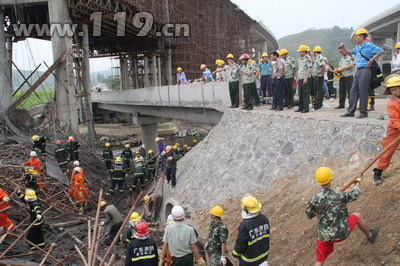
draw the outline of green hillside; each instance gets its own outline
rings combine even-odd
[[[346,46],[351,48],[355,46],[351,41],[350,37],[353,29],[343,28],[336,26],[332,27],[334,28],[326,29],[309,29],[302,32],[286,36],[278,40],[279,47],[288,49],[289,53],[292,57],[297,58],[297,49],[300,44],[304,44],[308,46],[312,49],[317,45],[321,46],[323,50],[323,55],[329,59],[331,64],[336,68],[339,62],[341,55],[337,52],[339,43],[343,42]]]

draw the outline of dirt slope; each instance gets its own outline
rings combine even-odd
[[[361,231],[356,229],[345,242],[335,244],[335,253],[331,255],[327,261],[326,265],[400,265],[400,210],[399,206],[400,194],[400,187],[398,183],[400,174],[400,163],[396,163],[384,173],[384,184],[378,187],[373,184],[371,170],[367,173],[362,184],[362,196],[355,202],[348,204],[349,212],[361,212],[370,226],[381,226],[381,234],[375,244],[369,244]],[[268,216],[271,224],[271,245],[269,261],[271,265],[309,265],[314,264],[316,243],[316,219],[308,220],[304,213],[306,205],[313,194],[319,191],[319,186],[315,184],[302,184],[296,183],[295,178],[289,178],[282,182],[276,183],[273,190],[253,193],[263,204],[262,212]],[[240,211],[240,197],[227,200],[220,204],[225,211],[224,220],[228,227],[230,235],[228,245],[230,253],[236,239],[238,226],[241,220]],[[196,212],[193,218],[199,229],[201,237],[207,238],[207,232],[210,220],[207,211]],[[338,188],[353,174],[349,173],[334,173],[333,186]]]

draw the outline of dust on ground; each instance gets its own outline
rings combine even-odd
[[[398,180],[400,173],[400,161],[389,168],[384,174],[384,185],[376,186],[373,181],[372,169],[365,174],[361,187],[363,192],[357,201],[348,204],[349,213],[360,212],[370,227],[377,226],[381,228],[380,234],[375,244],[368,243],[363,233],[356,228],[346,241],[335,244],[335,251],[327,260],[326,265],[400,265],[400,213],[399,209],[400,191]],[[254,193],[263,205],[262,212],[268,216],[271,226],[271,240],[269,261],[270,265],[309,265],[314,264],[317,238],[317,219],[309,220],[305,214],[305,208],[311,196],[321,190],[317,184],[304,184],[298,183],[296,177],[291,177],[275,183],[274,187],[268,191],[262,191]],[[229,231],[228,249],[230,254],[234,246],[237,235],[238,226],[241,221],[240,208],[241,197],[234,197],[219,204],[225,211],[224,221]],[[196,212],[192,220],[197,226],[201,237],[207,240],[208,228],[210,221],[208,217],[208,210]],[[353,176],[354,172],[345,173],[334,173],[332,184],[337,189]]]

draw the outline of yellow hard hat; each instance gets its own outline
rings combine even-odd
[[[136,151],[135,154],[140,154],[140,152],[138,151]]]
[[[399,49],[400,47],[400,42],[397,42],[395,46],[394,47],[394,48]]]
[[[183,68],[179,67],[178,66],[177,71],[182,71],[182,69]]]
[[[217,217],[223,217],[224,215],[224,213],[223,209],[219,206],[215,206],[208,212]]]
[[[298,48],[298,52],[307,52],[308,51],[308,47],[305,45],[300,45]]]
[[[324,61],[330,61],[325,57],[323,57]]]
[[[129,219],[131,220],[129,221],[136,222],[142,218],[137,212],[133,212],[130,217]]]
[[[155,152],[152,150],[148,150],[148,154],[153,154]]]
[[[171,151],[173,147],[170,145],[169,144],[166,148],[166,151],[167,153]]]
[[[120,157],[116,157],[115,162],[122,162],[122,158]]]
[[[38,174],[36,170],[31,168],[29,170],[28,168],[28,173],[35,175]]]
[[[234,59],[234,58],[233,54],[228,54],[226,57],[226,59]]]
[[[32,137],[32,141],[37,141],[39,138],[39,136],[37,135],[33,135]]]
[[[284,48],[283,47],[280,51],[281,55],[288,54],[288,50]]]
[[[331,181],[332,177],[332,172],[330,168],[325,167],[321,167],[316,170],[315,177],[316,182],[321,185],[325,185],[329,183]]]
[[[194,139],[193,138],[192,143],[197,143],[197,141],[198,140]]]
[[[206,67],[205,63],[204,65],[203,63],[200,67],[200,69],[205,69]]]
[[[125,148],[130,148],[130,144],[127,144],[126,143]]]
[[[315,46],[313,50],[313,52],[320,52],[321,53],[322,52],[322,48],[319,46]]]
[[[174,143],[176,144],[174,145],[179,147],[181,145],[178,143]]]
[[[217,63],[217,66],[221,66],[225,64],[226,63],[222,60],[218,60],[220,61]]]
[[[147,194],[144,198],[144,203],[148,203],[151,199],[152,198],[148,195]]]
[[[361,28],[357,30],[354,36],[354,38],[359,35],[363,34],[367,34],[368,35],[369,34],[367,30],[365,28]]]
[[[257,62],[255,60],[251,60],[251,64],[256,65],[257,65]]]
[[[246,196],[242,198],[241,204],[241,208],[249,213],[256,213],[260,211],[262,207],[262,204],[253,196]]]
[[[268,57],[268,54],[264,52],[265,53],[262,53],[261,57],[263,58],[264,57]]]
[[[156,139],[155,137],[155,142],[157,143],[161,141],[161,138],[157,137]]]
[[[389,88],[396,87],[400,86],[400,75],[394,74],[392,74],[385,78],[386,91],[385,89],[384,94],[385,95],[390,95],[391,93]]]
[[[103,207],[107,205],[107,202],[103,200],[103,201],[100,202],[100,207]]]
[[[36,198],[36,192],[32,189],[27,189],[25,192],[25,196],[29,199],[33,199]]]
[[[110,147],[112,145],[109,143],[105,143],[105,147]]]
[[[220,59],[216,59],[215,63],[216,65],[220,65],[221,63],[220,64],[221,60]]]
[[[188,147],[187,144],[184,144],[183,147],[186,148]]]

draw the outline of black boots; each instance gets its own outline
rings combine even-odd
[[[376,185],[381,185],[383,183],[382,178],[382,174],[383,170],[375,168],[373,169],[374,175],[374,180]]]

